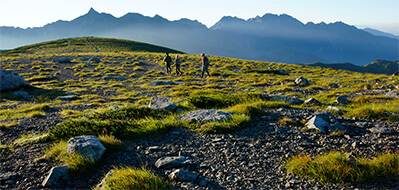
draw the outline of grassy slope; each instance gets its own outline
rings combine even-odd
[[[117,138],[126,139],[159,134],[173,127],[186,127],[201,132],[214,133],[230,131],[247,126],[251,118],[263,113],[263,108],[278,108],[291,106],[281,102],[272,102],[264,99],[263,94],[295,96],[301,99],[315,98],[322,102],[322,106],[312,105],[298,105],[294,107],[324,110],[330,105],[337,105],[334,101],[338,95],[346,95],[352,101],[347,105],[339,105],[344,117],[399,120],[393,113],[398,113],[399,101],[380,94],[372,94],[365,96],[361,94],[366,86],[370,89],[380,89],[386,82],[399,86],[399,77],[393,76],[366,74],[298,65],[279,64],[210,56],[211,63],[210,72],[213,77],[204,80],[198,77],[200,70],[198,55],[182,54],[184,76],[166,76],[162,71],[162,52],[178,52],[165,48],[141,43],[122,40],[90,37],[65,39],[26,46],[5,52],[0,54],[0,68],[15,71],[26,79],[42,76],[45,80],[30,80],[30,84],[37,88],[25,90],[36,97],[31,101],[16,97],[9,93],[0,94],[2,99],[0,103],[0,120],[5,128],[12,130],[16,126],[11,126],[10,119],[30,117],[34,113],[48,114],[51,110],[59,110],[57,114],[66,119],[58,127],[50,126],[50,136],[58,140],[70,135],[113,133]],[[203,108],[223,109],[240,114],[247,114],[248,118],[234,118],[229,122],[218,122],[199,124],[191,124],[174,120],[178,114],[152,112],[148,107],[148,103],[154,95],[170,97],[185,112]],[[76,92],[77,99],[66,102],[54,99],[59,95],[65,94],[65,92]],[[293,81],[299,76],[303,76],[311,81],[312,85],[305,87],[293,85]],[[102,62],[89,65],[81,59],[89,55],[100,57]],[[149,82],[158,81],[185,82],[179,85],[150,86]],[[272,72],[266,72],[268,67],[290,71],[290,75],[279,75]],[[72,63],[56,63],[52,61],[54,56],[61,57],[71,57]],[[104,76],[123,76],[128,79],[124,81],[106,80],[99,80]],[[110,109],[109,105],[120,106],[122,109],[114,110]],[[81,110],[72,110],[81,105]],[[69,74],[68,78],[62,76]]]
[[[24,46],[11,50],[0,52],[0,55],[4,56],[9,55],[13,55],[23,53],[31,54],[36,53],[58,53],[91,52],[113,52],[117,51],[128,52],[150,52],[167,53],[165,52],[174,53],[184,53],[179,51],[163,47],[145,43],[119,39],[108,38],[86,37],[82,37],[78,38],[71,38],[39,43],[31,45]]]

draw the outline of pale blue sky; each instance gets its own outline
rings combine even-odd
[[[146,16],[154,16],[156,13],[170,20],[176,20],[182,18],[186,18],[199,21],[209,27],[216,23],[223,16],[235,16],[245,19],[252,18],[258,15],[262,17],[265,13],[282,14],[284,13],[292,16],[305,23],[310,21],[318,23],[323,21],[327,23],[342,21],[348,24],[357,26],[358,28],[370,27],[383,31],[399,35],[399,0],[244,0],[153,0],[48,0],[0,0],[0,26],[33,27],[39,27],[58,20],[71,20],[81,15],[86,14],[91,7],[100,12],[109,13],[117,17],[122,16],[130,12],[140,13]]]

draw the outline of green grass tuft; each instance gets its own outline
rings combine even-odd
[[[117,189],[169,189],[172,187],[160,177],[144,168],[139,169],[128,167],[115,167],[113,173],[106,179],[102,189],[108,190]]]
[[[119,150],[122,148],[122,141],[118,139],[111,135],[100,135],[99,138],[100,141],[104,146],[107,150],[107,151],[111,151],[111,152]]]
[[[331,152],[325,155],[318,156],[313,159],[309,156],[305,155],[301,156],[295,156],[290,159],[285,166],[288,172],[304,177],[317,180],[323,183],[335,183],[358,182],[362,182],[380,178],[397,178],[399,175],[399,153],[385,153],[378,156],[373,159],[357,158],[354,160],[349,159],[346,155],[340,152]]]
[[[55,139],[67,139],[75,136],[86,135],[92,135],[97,136],[105,134],[114,136],[119,139],[130,139],[164,133],[172,127],[180,127],[182,123],[172,118],[166,119],[158,119],[162,115],[169,115],[169,112],[161,110],[153,110],[147,107],[141,107],[131,106],[118,109],[119,110],[109,110],[99,113],[88,114],[88,115],[76,118],[71,118],[61,123],[55,127],[49,129],[50,136]]]
[[[195,130],[202,133],[216,134],[223,133],[227,133],[235,131],[244,128],[249,127],[250,123],[250,117],[245,115],[232,115],[228,120],[211,122],[203,124],[198,128],[193,130]]]

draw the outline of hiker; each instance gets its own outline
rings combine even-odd
[[[201,52],[202,60],[202,75],[201,73],[200,77],[203,78],[204,74],[205,71],[208,75],[207,78],[211,77],[210,76],[208,69],[208,68],[210,64],[208,57],[204,55],[206,54],[202,53]]]
[[[173,67],[174,65],[176,68],[176,75],[182,75],[182,73],[180,69],[182,61],[181,60],[179,56],[177,54],[175,60]]]
[[[167,74],[171,74],[171,63],[173,62],[171,56],[170,58],[169,53],[166,53],[166,55],[163,60],[166,64],[166,72]]]

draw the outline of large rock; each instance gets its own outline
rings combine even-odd
[[[0,91],[11,90],[20,88],[24,86],[28,86],[29,84],[25,81],[23,77],[18,74],[11,71],[8,71],[0,70]]]
[[[326,134],[328,133],[328,126],[331,125],[320,116],[314,116],[304,125],[309,129],[317,129]]]
[[[305,125],[307,128],[312,129],[317,129],[326,134],[330,133],[328,132],[339,131],[344,131],[347,129],[337,121],[336,122],[336,118],[329,112],[315,112],[314,114],[308,121]]]
[[[307,79],[302,76],[298,77],[295,81],[295,84],[298,85],[302,86],[306,86],[310,85],[309,81],[307,80],[309,79]]]
[[[172,111],[176,109],[177,108],[176,104],[175,104],[167,97],[155,97],[150,101],[149,106],[150,108],[158,110],[159,109],[163,109]]]
[[[304,101],[294,97],[286,96],[280,96],[276,95],[278,96],[274,96],[270,99],[273,101],[281,101],[285,102],[289,104],[300,104],[304,103]]]
[[[92,136],[78,136],[80,137],[75,137],[69,140],[67,144],[67,152],[72,154],[74,153],[78,153],[87,158],[93,159],[94,161],[98,161],[102,156],[105,153],[106,149],[100,142],[98,137]]]
[[[183,169],[176,169],[176,170],[169,174],[168,177],[169,179],[174,181],[189,182],[193,182],[198,178],[199,174],[195,172],[188,171]]]
[[[69,171],[67,165],[62,165],[64,166],[58,166],[51,168],[51,169],[48,175],[42,183],[42,186],[46,187],[55,186],[62,186],[62,184],[66,182],[69,178]]]
[[[197,111],[192,111],[176,118],[178,119],[186,121],[197,122],[219,121],[228,120],[232,115],[232,113],[215,110],[195,110]]]
[[[155,166],[158,168],[169,169],[176,168],[180,168],[188,166],[193,165],[193,163],[192,161],[185,158],[185,157],[178,156],[176,157],[166,157],[158,159],[155,163]]]
[[[346,96],[338,96],[335,102],[339,104],[348,104],[349,102],[349,101]]]
[[[388,92],[384,95],[391,98],[394,98],[399,99],[399,90],[393,90]]]

